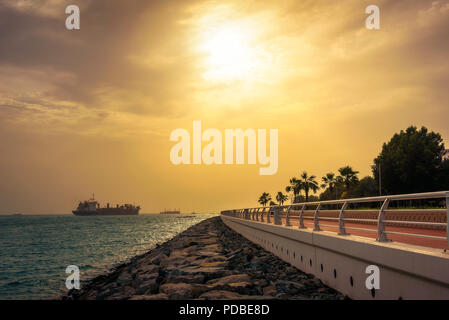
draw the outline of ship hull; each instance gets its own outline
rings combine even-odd
[[[77,216],[131,216],[138,215],[139,213],[139,209],[131,209],[109,208],[102,208],[94,211],[82,210],[73,210],[72,213]]]

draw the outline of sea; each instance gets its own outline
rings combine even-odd
[[[141,254],[170,239],[195,224],[217,214],[175,215],[141,214],[137,216],[103,216],[87,217],[68,215],[36,215],[0,216],[0,300],[25,300],[58,299],[69,290],[64,286],[67,277],[66,268],[71,265],[77,266],[80,271],[81,286],[94,277],[109,271],[113,267],[128,260],[134,256]]]

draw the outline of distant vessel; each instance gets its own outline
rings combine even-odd
[[[91,199],[79,203],[77,209],[72,211],[73,214],[79,216],[112,216],[135,215],[139,215],[140,206],[136,206],[129,204],[120,205],[116,205],[116,207],[111,207],[108,203],[105,207],[101,207],[99,203],[95,200],[94,195]]]
[[[159,213],[161,214],[181,214],[180,210],[165,210],[161,212]]]

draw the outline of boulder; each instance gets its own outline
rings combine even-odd
[[[192,283],[199,284],[204,283],[205,278],[203,274],[179,274],[177,275],[171,274],[166,277],[166,282],[169,283]]]
[[[211,280],[208,281],[207,284],[219,284],[223,285],[233,283],[238,283],[245,282],[250,283],[251,281],[250,277],[246,274],[233,274],[235,275],[231,275],[215,279]]]
[[[200,295],[198,299],[213,300],[224,300],[241,299],[242,297],[241,295],[235,292],[220,290],[213,290],[208,292],[207,292]]]
[[[137,294],[144,294],[142,293],[149,294],[156,293],[158,289],[159,286],[158,281],[158,274],[142,274],[137,276],[136,280]]]
[[[290,294],[292,295],[297,294],[305,290],[306,288],[304,285],[296,282],[284,280],[279,280],[274,283],[274,284],[276,288],[277,292],[282,293]]]
[[[137,295],[133,296],[128,300],[168,300],[168,295],[164,293],[158,293],[160,294],[144,295]]]
[[[275,286],[268,286],[264,288],[263,289],[263,295],[266,296],[273,296],[277,295],[277,291]]]
[[[164,293],[167,294],[168,298],[171,299],[175,300],[184,299],[192,299],[193,297],[193,290],[192,285],[184,283],[166,283],[162,285],[161,284],[160,289],[159,288],[160,293]]]
[[[150,260],[151,265],[152,264],[159,265],[161,262],[162,261],[168,258],[168,256],[163,253],[160,253]]]
[[[118,277],[116,281],[119,286],[129,285],[132,283],[133,279],[131,274],[126,271],[123,271]]]

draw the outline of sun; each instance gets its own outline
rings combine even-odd
[[[217,81],[227,81],[240,80],[253,81],[257,76],[258,72],[262,66],[261,60],[260,49],[256,46],[254,37],[251,32],[245,30],[242,26],[229,24],[225,24],[214,28],[205,33],[199,47],[200,50],[204,56],[204,78],[208,80]]]

